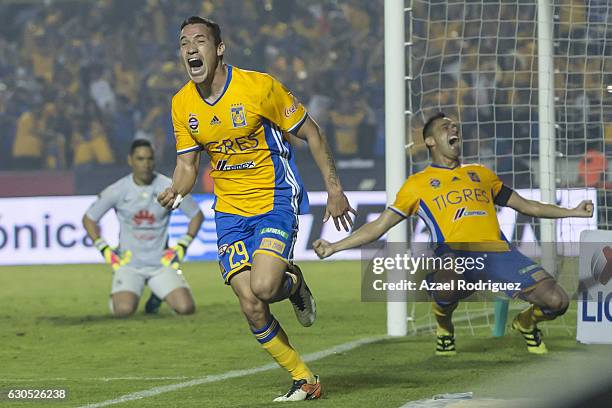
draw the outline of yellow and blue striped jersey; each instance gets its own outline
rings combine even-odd
[[[417,214],[425,223],[430,231],[433,241],[439,243],[491,243],[486,248],[491,251],[499,250],[504,251],[508,250],[508,245],[501,232],[495,208],[494,200],[502,189],[503,184],[496,174],[481,164],[468,164],[450,168],[432,165],[410,176],[403,185],[390,209],[404,217]]]
[[[288,209],[297,214],[307,212],[308,206],[307,196],[295,164],[292,148],[285,134],[298,128],[306,120],[307,112],[303,105],[279,82],[268,74],[244,70],[228,65],[228,76],[223,92],[214,103],[207,102],[200,95],[193,81],[189,81],[172,99],[172,118],[178,155],[197,150],[205,150],[210,155],[216,200],[214,208],[218,211],[247,217],[263,214],[279,207]]]

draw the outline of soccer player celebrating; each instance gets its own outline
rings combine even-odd
[[[540,321],[551,320],[565,313],[569,303],[568,296],[561,286],[538,265],[507,242],[501,232],[496,215],[495,205],[510,207],[525,215],[542,218],[591,217],[593,213],[592,201],[583,201],[575,208],[569,209],[524,198],[507,186],[489,169],[479,164],[460,164],[461,140],[457,124],[443,113],[439,113],[427,121],[423,130],[423,137],[432,159],[431,166],[409,177],[400,190],[393,205],[388,208],[375,220],[363,226],[341,241],[333,243],[318,239],[313,245],[319,258],[325,258],[339,251],[360,246],[375,241],[390,229],[404,219],[415,214],[422,218],[429,229],[434,241],[449,248],[454,254],[476,257],[486,255],[484,276],[494,282],[507,283],[520,283],[521,291],[505,292],[532,304],[517,315],[511,326],[524,336],[529,352],[540,354],[547,352],[537,325]],[[455,342],[452,315],[460,299],[468,296],[474,292],[464,291],[434,292],[433,311],[437,321],[437,355],[455,355]],[[442,273],[427,276],[436,283],[443,283],[446,278]],[[462,279],[471,279],[467,271]]]
[[[182,22],[180,33],[180,54],[190,80],[172,99],[172,115],[178,155],[172,186],[159,195],[158,201],[167,208],[175,207],[184,195],[191,191],[197,176],[201,150],[210,155],[216,200],[214,205],[220,264],[223,279],[234,291],[253,334],[265,350],[292,376],[293,384],[287,393],[274,401],[295,401],[320,398],[321,390],[319,378],[312,373],[289,342],[287,335],[270,311],[269,304],[288,298],[292,303],[298,319],[303,326],[312,326],[316,315],[315,302],[300,270],[291,260],[298,226],[298,215],[308,210],[307,196],[298,174],[287,132],[307,141],[311,152],[323,176],[329,194],[324,222],[331,216],[338,230],[341,224],[347,232],[352,223],[349,212],[353,212],[340,184],[329,147],[317,124],[309,117],[303,105],[279,82],[267,74],[240,69],[223,63],[225,49],[219,25],[209,19],[193,16]]]
[[[112,313],[118,317],[126,317],[134,313],[146,283],[151,288],[152,294],[145,306],[146,313],[156,313],[163,299],[177,314],[192,314],[195,310],[195,305],[188,285],[179,268],[188,247],[197,233],[204,219],[203,215],[197,203],[189,195],[182,202],[180,208],[190,219],[186,233],[174,247],[168,248],[168,228],[170,212],[156,201],[156,196],[171,184],[171,180],[167,177],[154,172],[154,152],[150,141],[138,139],[132,143],[128,157],[128,163],[133,172],[112,184],[101,192],[98,198],[89,208],[83,218],[83,223],[88,235],[113,269],[112,290],[109,304]],[[110,208],[115,210],[120,225],[119,242],[118,248],[111,248],[101,236],[98,222]]]

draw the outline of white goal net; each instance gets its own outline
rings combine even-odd
[[[410,174],[420,170],[428,164],[428,154],[421,137],[423,122],[436,112],[442,111],[460,121],[463,141],[463,161],[482,163],[496,172],[505,184],[533,198],[539,198],[539,154],[537,0],[475,1],[432,1],[414,0],[406,3],[410,43],[407,47],[408,69],[409,112]],[[555,136],[555,162],[558,203],[567,206],[574,204],[586,196],[596,201],[597,217],[589,223],[578,219],[559,220],[556,225],[557,242],[576,243],[582,229],[610,229],[612,222],[612,148],[612,8],[606,1],[554,0],[553,5],[553,36]],[[519,245],[540,240],[539,221],[503,209],[498,215],[505,235]],[[479,327],[491,327],[491,303],[466,303],[456,313],[457,320],[467,322],[456,327],[472,330]],[[556,274],[566,281],[565,285],[569,292],[577,279],[577,262],[572,249],[559,250]],[[433,314],[420,310],[425,305],[412,305],[416,327],[423,327],[423,320],[433,322]],[[547,327],[562,328],[571,332],[575,326],[575,315],[570,313]],[[427,234],[423,224],[417,221],[412,225],[412,240],[424,240]]]

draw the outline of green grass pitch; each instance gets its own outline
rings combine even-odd
[[[0,401],[0,407],[78,406],[106,401],[128,394],[232,371],[262,366],[272,361],[251,335],[231,290],[222,284],[216,263],[193,263],[184,265],[184,272],[193,290],[197,305],[197,314],[185,317],[173,316],[164,304],[158,316],[146,316],[140,311],[131,319],[113,319],[108,314],[109,269],[103,265],[85,265],[0,267],[0,389],[68,389],[68,400],[53,402],[20,402]],[[486,385],[490,376],[508,374],[543,361],[559,361],[584,352],[586,347],[575,342],[575,304],[573,304],[564,330],[549,330],[545,339],[552,353],[544,357],[528,355],[520,337],[511,333],[500,339],[490,338],[490,328],[477,329],[475,335],[458,331],[457,347],[459,354],[451,358],[437,358],[433,355],[434,339],[429,331],[403,338],[385,339],[311,362],[310,366],[322,379],[324,399],[311,403],[317,407],[352,407],[361,406],[398,407],[409,401],[449,392],[474,391],[476,395],[489,396],[491,391]],[[273,310],[299,352],[306,355],[359,339],[384,335],[386,331],[385,303],[365,303],[360,301],[360,272],[358,262],[303,262],[302,267],[318,303],[318,320],[312,328],[300,327],[288,302],[275,303]],[[291,381],[283,370],[273,369],[255,374],[187,387],[115,405],[135,407],[268,407],[272,399],[288,389]],[[516,397],[522,395],[510,387],[505,394]]]

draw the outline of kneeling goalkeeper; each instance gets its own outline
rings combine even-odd
[[[157,202],[157,195],[171,184],[170,179],[154,171],[154,151],[149,141],[136,139],[131,146],[128,163],[132,169],[132,173],[120,179],[103,190],[96,201],[90,206],[83,218],[83,224],[88,234],[113,270],[112,289],[109,303],[112,314],[118,317],[127,317],[135,312],[146,283],[151,288],[152,294],[145,306],[146,313],[156,313],[163,299],[177,314],[192,314],[196,309],[190,289],[179,268],[188,247],[197,233],[204,219],[203,215],[198,205],[191,196],[186,196],[179,208],[190,219],[186,234],[171,248],[167,247],[170,212]],[[119,245],[117,249],[111,248],[101,236],[98,222],[107,211],[114,208],[120,224]]]

